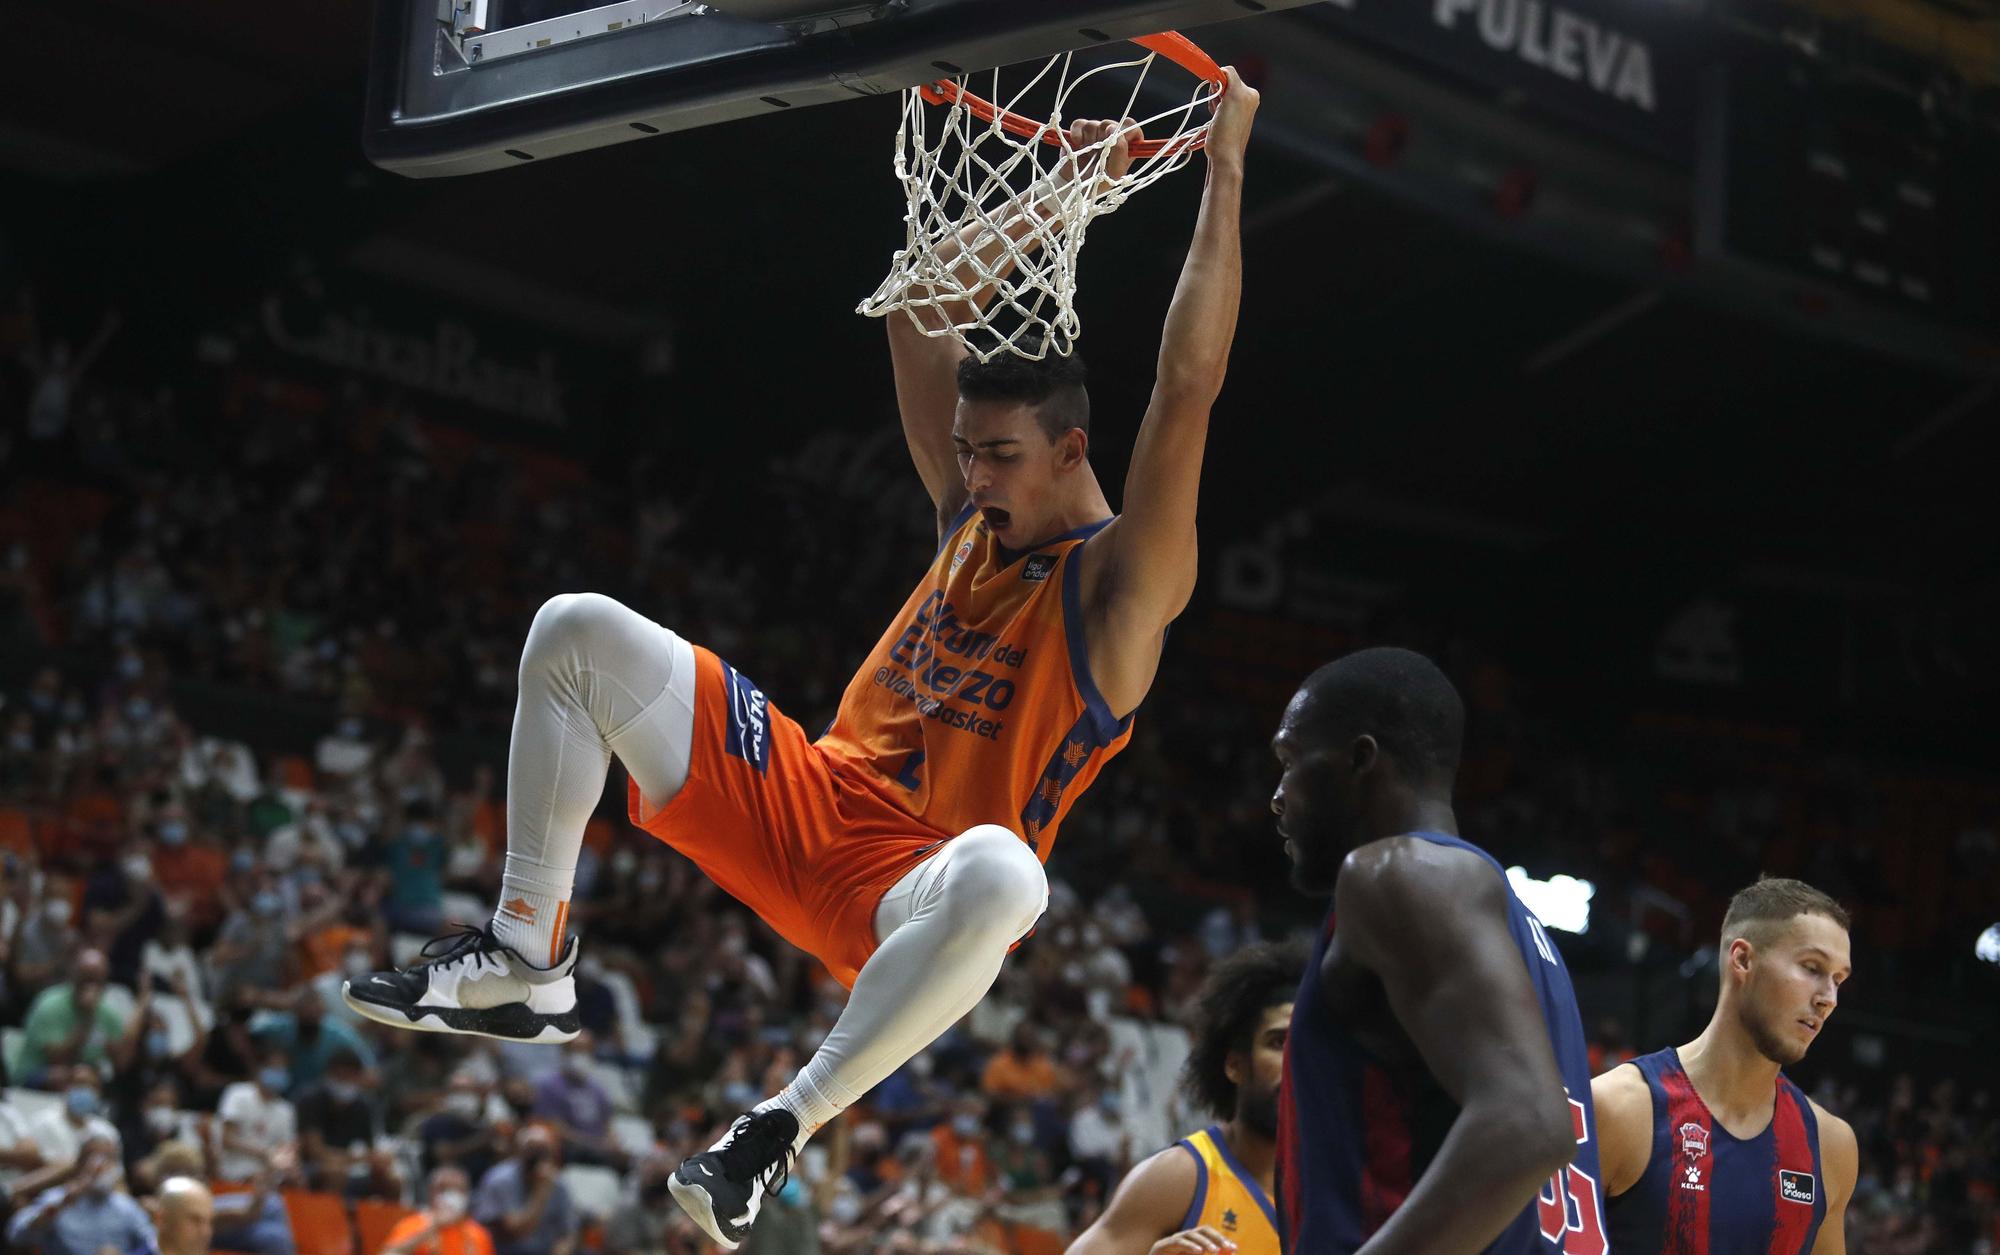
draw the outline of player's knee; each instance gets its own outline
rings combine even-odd
[[[983,923],[1010,934],[1010,942],[1026,931],[1047,907],[1048,884],[1044,868],[1031,850],[1016,834],[998,825],[979,825],[958,837],[946,883],[954,917]]]
[[[557,657],[592,654],[592,644],[609,638],[619,628],[619,619],[632,613],[616,600],[598,593],[559,593],[544,602],[535,615],[522,656],[523,671]]]

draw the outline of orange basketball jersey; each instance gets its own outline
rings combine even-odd
[[[1058,828],[1072,801],[1130,738],[1131,718],[1115,719],[1090,677],[1081,602],[1080,557],[1083,543],[1110,520],[1079,528],[1022,553],[1005,551],[978,513],[968,505],[947,535],[929,571],[846,689],[834,722],[817,746],[867,774],[888,797],[930,829],[953,835],[984,822],[1011,826],[1046,862]]]

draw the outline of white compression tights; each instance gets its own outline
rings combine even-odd
[[[612,753],[624,764],[649,805],[664,806],[686,782],[693,738],[696,669],[693,649],[684,639],[606,596],[586,593],[557,595],[538,611],[523,651],[508,774],[508,854],[495,935],[533,962],[560,957],[566,908],[585,825],[602,795]],[[1004,826],[982,825],[966,831],[904,877],[881,899],[874,922],[880,947],[860,971],[845,1010],[819,1050],[782,1093],[764,1104],[792,1110],[801,1124],[800,1142],[862,1096],[974,1007],[994,983],[1009,947],[1029,930],[1046,907],[1048,890],[1042,866],[1025,844]]]

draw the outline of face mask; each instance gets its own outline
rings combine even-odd
[[[127,679],[135,679],[142,675],[144,670],[144,661],[136,652],[126,652],[120,656],[117,666],[118,671],[121,677]],[[137,701],[142,699],[133,699]]]
[[[481,1104],[479,1096],[471,1093],[458,1092],[447,1095],[444,1105],[447,1112],[467,1121],[475,1120],[480,1113]]]
[[[65,1100],[69,1113],[79,1119],[87,1119],[99,1113],[99,1097],[95,1090],[85,1086],[77,1086],[66,1091]]]
[[[351,979],[357,979],[370,972],[370,958],[365,952],[348,952],[343,959],[343,970],[345,975]]]
[[[57,899],[49,902],[45,909],[46,918],[53,924],[59,926],[66,925],[72,917],[72,904],[66,899]]]
[[[909,1067],[913,1075],[920,1079],[928,1078],[934,1074],[934,1060],[926,1053],[920,1053],[909,1060]]]
[[[448,1224],[456,1222],[465,1216],[468,1198],[465,1191],[449,1190],[439,1192],[433,1196],[432,1207],[440,1223]]]
[[[724,1086],[720,1095],[725,1106],[733,1108],[746,1109],[754,1103],[756,1097],[755,1090],[747,1081],[734,1081]]]
[[[186,822],[175,820],[161,823],[157,829],[157,836],[164,845],[175,847],[183,845],[187,839],[188,831]]]
[[[980,1121],[976,1115],[962,1113],[954,1117],[952,1128],[956,1135],[964,1140],[977,1136],[980,1131]]]
[[[240,874],[253,870],[256,865],[256,859],[254,854],[246,850],[239,850],[231,856],[230,864],[232,871]]]
[[[361,738],[364,730],[362,720],[350,718],[342,721],[339,726],[339,732],[342,737],[349,740],[357,740]]]
[[[287,1071],[279,1068],[265,1068],[260,1071],[258,1075],[259,1084],[273,1093],[282,1094],[286,1087],[289,1079]]]
[[[580,1052],[569,1052],[563,1056],[563,1071],[572,1078],[581,1078],[587,1075],[590,1060],[589,1056]]]
[[[360,1096],[360,1086],[350,1082],[328,1080],[325,1087],[328,1096],[338,1103],[346,1104],[354,1102]]]
[[[175,1131],[178,1121],[176,1113],[173,1108],[155,1107],[145,1111],[145,1122],[149,1130],[157,1136],[164,1137]]]
[[[152,1030],[147,1033],[145,1040],[145,1047],[148,1057],[155,1059],[161,1059],[167,1057],[171,1052],[170,1040],[166,1032],[159,1030]]]
[[[366,840],[366,832],[361,824],[348,819],[335,825],[334,831],[343,843],[350,847],[359,847]]]
[[[152,712],[151,702],[143,698],[133,698],[127,703],[126,712],[128,719],[134,722],[142,722],[149,718]]]
[[[1025,1146],[1034,1143],[1035,1131],[1032,1125],[1016,1125],[1011,1128],[1010,1133],[1011,1140],[1018,1145]]]
[[[788,1177],[785,1185],[778,1196],[781,1200],[793,1206],[802,1206],[806,1196],[803,1184],[797,1177]]]
[[[255,895],[252,902],[252,909],[255,914],[265,917],[274,916],[281,910],[282,902],[278,894],[272,891],[266,890]]]
[[[1115,1117],[1122,1111],[1122,1100],[1119,1094],[1107,1092],[1102,1095],[1099,1100],[1100,1109],[1106,1114]]]
[[[149,879],[151,871],[150,859],[141,855],[126,858],[121,865],[123,872],[129,880],[137,882],[144,882]]]

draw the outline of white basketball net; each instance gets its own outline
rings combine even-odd
[[[1092,67],[1072,76],[1073,54],[1058,55],[1009,97],[1000,93],[999,70],[977,76],[992,102],[1014,112],[1030,92],[1054,83],[1054,112],[1029,135],[1006,130],[1004,112],[989,123],[961,102],[968,78],[954,79],[960,94],[945,105],[927,103],[924,88],[906,91],[894,167],[909,196],[905,246],[895,254],[888,277],[857,311],[874,318],[903,309],[926,335],[953,335],[983,362],[1005,350],[1030,358],[1070,353],[1081,328],[1074,307],[1078,259],[1090,221],[1117,208],[1135,192],[1188,163],[1205,139],[1222,85],[1196,78],[1187,103],[1146,116],[1136,124],[1147,139],[1166,139],[1153,154],[1134,157],[1129,169],[1116,180],[1102,175],[1104,153],[1118,136],[1072,150],[1066,138],[1071,98],[1079,88],[1106,74],[1137,71],[1121,110],[1100,109],[1083,117],[1140,117],[1135,107],[1156,55],[1148,51],[1135,58]],[[988,286],[993,294],[982,311],[968,297]],[[933,137],[929,122],[934,107],[942,112]],[[958,258],[947,262],[940,248],[957,247]]]

